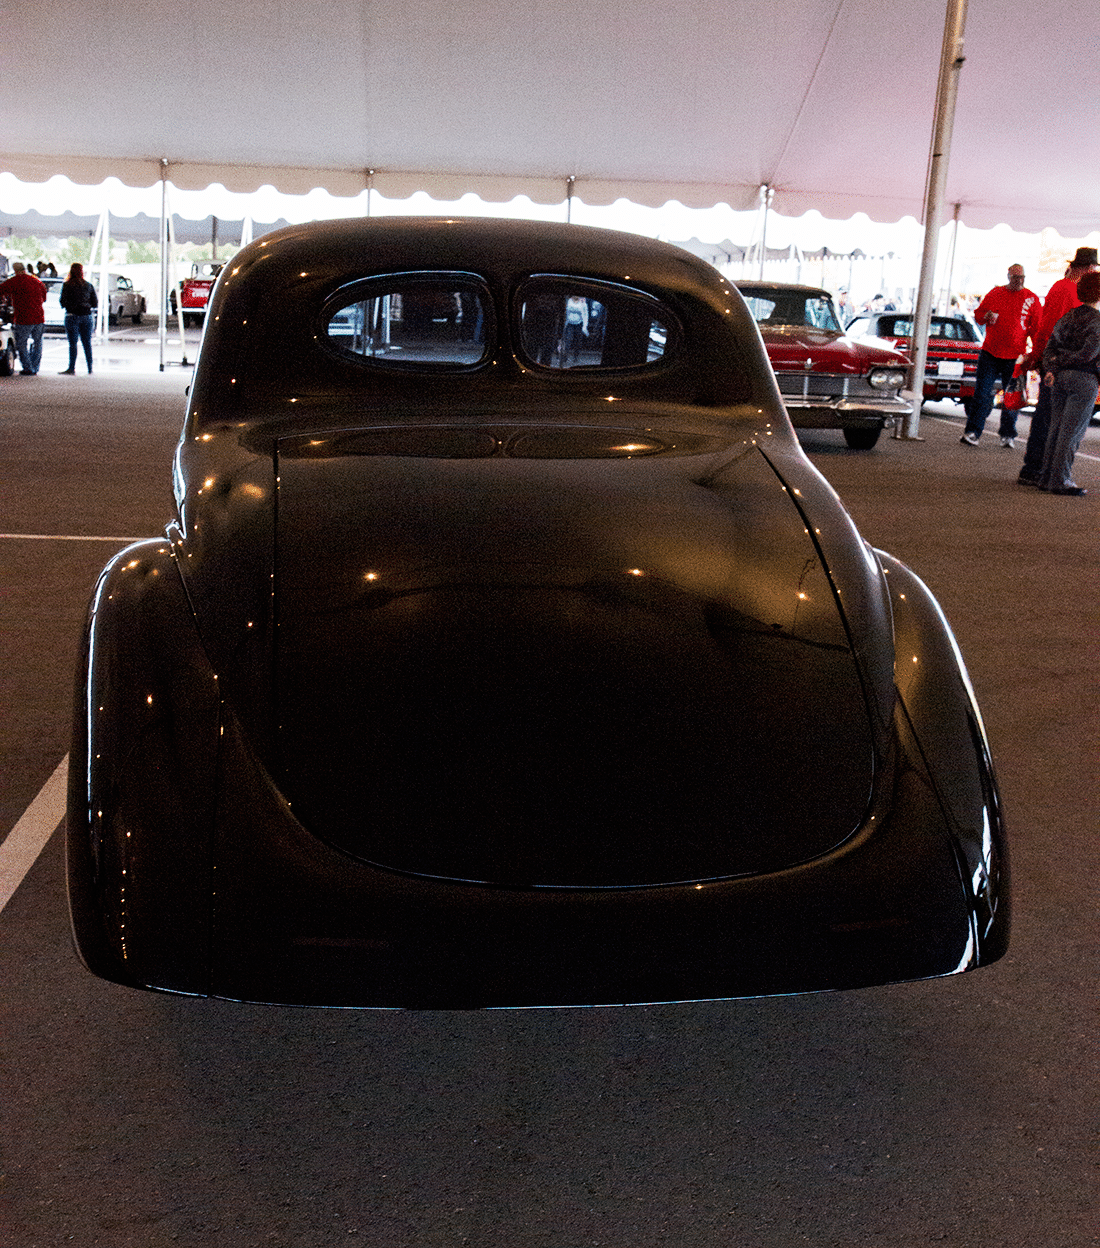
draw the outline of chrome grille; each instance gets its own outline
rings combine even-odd
[[[777,372],[776,376],[781,394],[809,398],[819,397],[833,399],[855,397],[883,397],[892,393],[871,386],[867,378],[848,374],[825,374],[800,371],[796,372]]]

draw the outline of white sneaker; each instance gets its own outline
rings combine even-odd
[[[973,446],[977,446],[979,442],[979,436],[971,432],[965,432],[959,439],[961,443]]]
[[[1001,436],[1000,440],[1002,448],[1014,449],[1016,439],[1015,437]]]

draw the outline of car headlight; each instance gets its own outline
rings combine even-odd
[[[905,372],[899,368],[872,368],[869,374],[870,385],[878,389],[889,390],[898,390],[905,384]]]

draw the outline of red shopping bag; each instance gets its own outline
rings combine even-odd
[[[1002,402],[1003,408],[1010,411],[1018,410],[1025,405],[1027,376],[1026,372],[1022,367],[1022,360],[1018,360],[1011,378],[1004,390]]]

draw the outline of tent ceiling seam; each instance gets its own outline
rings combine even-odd
[[[832,40],[835,29],[846,0],[839,0],[816,62],[785,138],[772,168],[770,176],[764,180],[766,185],[773,188],[780,185],[779,179],[781,167],[817,79],[823,62]]]

